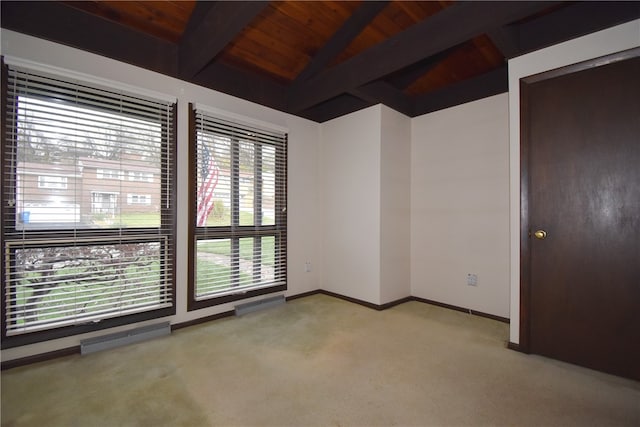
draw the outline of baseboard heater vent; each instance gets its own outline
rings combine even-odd
[[[87,339],[81,341],[81,354],[83,355],[114,348],[155,338],[168,335],[172,332],[168,321],[162,323],[145,326],[130,330]]]
[[[279,296],[271,297],[235,306],[235,312],[236,316],[240,316],[249,313],[281,305],[285,303],[285,298],[283,294]]]

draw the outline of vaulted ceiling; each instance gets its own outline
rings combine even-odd
[[[506,64],[509,58],[640,17],[640,2],[539,2],[510,1],[490,2],[418,1],[279,1],[257,2],[231,1],[72,1],[16,2],[3,0],[1,4],[1,27],[72,46],[185,80],[283,111],[320,122],[378,103],[382,103],[411,117],[506,91],[508,86]]]

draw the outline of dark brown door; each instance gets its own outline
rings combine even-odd
[[[523,206],[523,298],[525,342],[532,352],[599,370],[640,380],[640,57],[638,49],[604,59],[533,77],[522,82]]]

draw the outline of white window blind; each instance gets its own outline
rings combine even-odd
[[[194,219],[194,281],[192,298],[196,301],[204,301],[224,297],[228,300],[243,296],[286,288],[286,169],[287,135],[281,132],[262,129],[216,117],[205,111],[193,111],[196,143],[194,196],[195,200]]]
[[[119,324],[172,314],[174,310],[174,184],[174,104],[19,67],[10,67],[7,73],[6,99],[2,101],[5,118],[2,173],[3,281],[3,336],[8,337],[75,326],[98,325],[106,320],[119,318]],[[128,203],[127,194],[145,194],[137,203]],[[145,179],[131,181],[123,179],[132,170]],[[75,333],[72,328],[66,328],[67,334]]]

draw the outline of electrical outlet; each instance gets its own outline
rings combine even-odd
[[[305,272],[307,272],[307,273],[312,271],[312,269],[311,262],[307,261],[306,263],[305,261]]]
[[[467,285],[470,286],[477,286],[477,283],[478,279],[477,274],[473,274],[469,273],[467,276]]]

